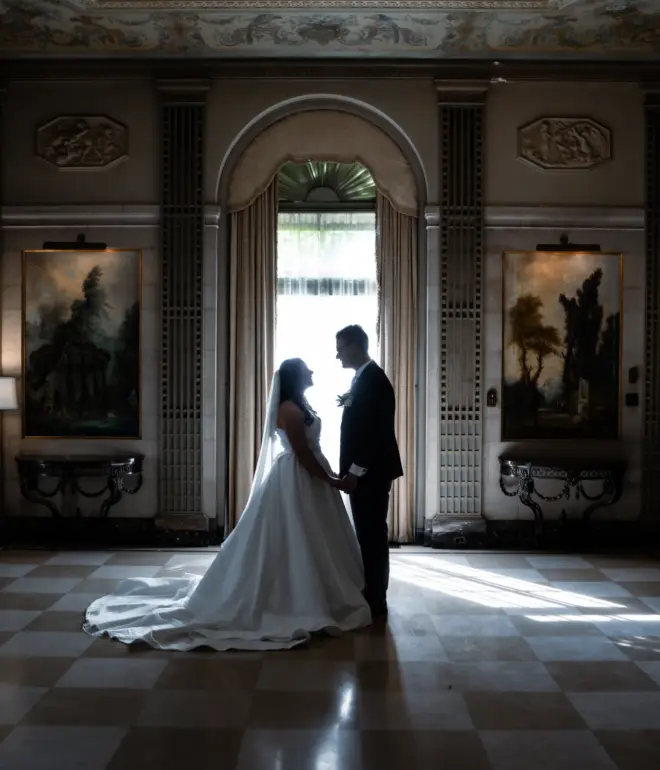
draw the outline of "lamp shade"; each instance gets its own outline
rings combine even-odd
[[[0,411],[9,411],[18,409],[16,378],[5,376],[0,376]]]

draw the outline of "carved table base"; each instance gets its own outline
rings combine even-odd
[[[586,500],[588,504],[583,510],[581,518],[583,525],[588,526],[594,511],[616,503],[622,495],[625,467],[623,463],[594,463],[556,462],[518,458],[503,455],[500,459],[500,476],[499,480],[501,491],[508,497],[518,497],[522,503],[532,511],[535,524],[535,537],[541,537],[544,524],[543,512],[540,504],[534,497],[543,502],[553,502],[565,499]],[[537,489],[536,481],[548,479],[562,482],[562,489],[556,495],[544,495]],[[586,493],[584,483],[590,481],[602,481],[602,488],[599,494]]]
[[[36,504],[45,506],[54,517],[62,517],[63,508],[79,494],[87,498],[98,498],[105,495],[100,507],[99,513],[102,518],[108,517],[111,508],[120,502],[124,493],[131,495],[135,494],[141,489],[143,478],[143,457],[139,455],[94,456],[90,455],[51,455],[21,454],[16,457],[22,494],[24,498]],[[104,480],[103,487],[89,492],[81,486],[81,479],[95,478]],[[50,491],[42,488],[41,479],[53,479],[56,483],[54,489]],[[134,483],[126,486],[125,482],[128,477],[134,477]],[[61,503],[59,508],[55,501],[59,496]],[[80,515],[80,509],[76,507],[75,514]]]

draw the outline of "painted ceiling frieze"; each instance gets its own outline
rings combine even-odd
[[[430,10],[462,10],[483,11],[492,10],[507,11],[534,10],[539,11],[560,10],[580,0],[69,0],[70,5],[89,10],[118,9],[156,9],[177,10],[242,9],[261,10],[265,9],[306,10],[349,8],[354,10],[364,8]]]
[[[222,58],[395,57],[427,59],[476,58],[605,58],[660,59],[660,0],[537,0],[498,2],[459,0],[380,0],[372,7],[371,0],[353,1],[348,9],[342,0],[325,0],[325,4],[279,0],[194,0],[175,3],[167,0],[0,0],[0,50],[4,56],[129,56]]]

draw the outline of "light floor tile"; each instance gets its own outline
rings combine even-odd
[[[569,693],[569,698],[592,730],[660,730],[660,692],[602,693]]]
[[[27,625],[40,616],[41,612],[34,610],[0,610],[0,632],[5,631],[19,631],[24,629]]]
[[[480,731],[480,736],[494,770],[570,770],[617,770],[616,766],[592,733],[586,730],[502,730],[500,731]]]
[[[527,642],[541,661],[624,661],[626,657],[613,642],[603,636],[531,636],[526,638]]]
[[[0,770],[106,770],[108,764],[125,734],[125,729],[116,727],[34,726],[17,726],[0,746]]]
[[[57,632],[23,631],[18,633],[0,647],[0,656],[24,657],[78,657],[92,644],[93,639],[81,631],[77,632]]]
[[[14,686],[0,685],[0,725],[14,725],[21,721],[26,714],[33,708],[49,689],[45,687]]]
[[[65,594],[70,591],[82,582],[82,578],[33,578],[25,577],[16,580],[3,589],[1,593],[36,594]]]
[[[56,687],[75,688],[106,688],[149,689],[153,687],[167,665],[167,660],[151,658],[146,659],[100,658],[83,658],[76,661],[57,683]]]
[[[111,559],[113,553],[109,552],[65,552],[54,555],[45,564],[54,565],[71,565],[94,566],[101,566]],[[139,557],[136,555],[136,564],[140,564]]]

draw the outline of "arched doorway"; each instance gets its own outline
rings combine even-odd
[[[260,441],[267,393],[274,364],[273,338],[276,285],[277,172],[285,164],[320,160],[341,163],[361,163],[372,173],[377,189],[378,246],[377,250],[380,303],[379,333],[380,359],[395,387],[398,402],[397,429],[406,475],[393,492],[390,524],[393,540],[409,543],[413,533],[415,426],[415,390],[417,323],[418,218],[422,201],[416,176],[398,144],[378,126],[363,117],[347,112],[335,102],[322,108],[304,109],[270,123],[253,139],[225,172],[220,183],[227,201],[222,208],[228,215],[229,392],[228,396],[227,529],[231,530],[246,500]]]
[[[334,466],[340,453],[340,431],[342,412],[337,406],[337,397],[350,389],[353,372],[343,369],[336,361],[336,331],[355,322],[366,331],[370,341],[370,355],[378,364],[380,357],[378,338],[379,300],[376,253],[376,186],[369,169],[358,163],[349,164],[323,161],[309,161],[304,164],[285,163],[277,174],[278,202],[277,235],[277,283],[274,356],[275,367],[287,358],[302,357],[314,372],[314,384],[308,394],[310,401],[322,422],[321,449]]]

